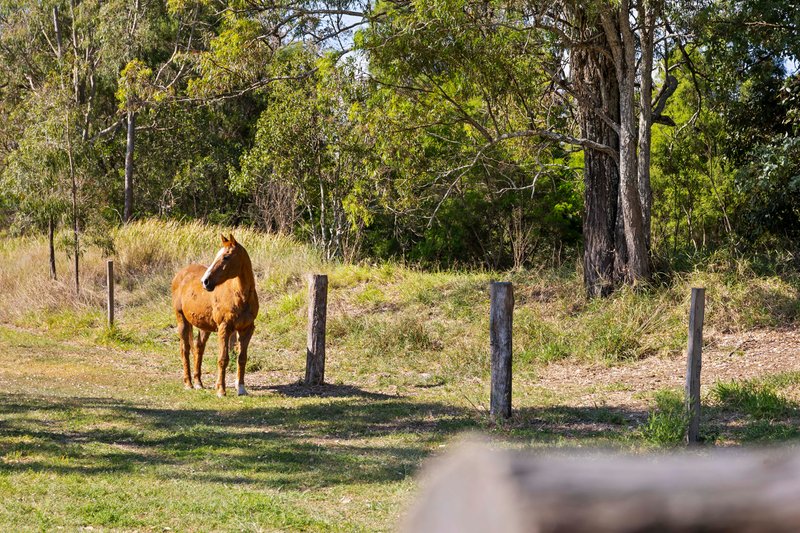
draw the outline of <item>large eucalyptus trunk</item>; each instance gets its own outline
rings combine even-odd
[[[650,133],[653,121],[652,94],[653,39],[655,18],[650,7],[647,11],[639,3],[639,10],[645,14],[644,29],[637,27],[642,36],[635,35],[630,18],[630,0],[621,0],[619,4],[608,4],[598,11],[589,11],[582,5],[573,5],[571,17],[579,31],[575,42],[591,43],[591,46],[577,46],[572,49],[571,68],[577,98],[582,138],[611,149],[614,154],[585,147],[584,277],[588,297],[607,296],[621,283],[635,285],[647,281],[650,276],[650,215],[652,200],[649,175],[650,153]],[[643,58],[637,58],[637,45],[642,47]]]
[[[618,213],[619,169],[613,157],[601,151],[586,149],[584,155],[584,216],[583,225],[584,247],[584,284],[589,297],[607,296],[614,290],[616,248],[616,225]],[[575,87],[587,105],[581,105],[579,114],[582,136],[616,150],[619,146],[618,135],[609,122],[619,122],[619,91],[613,63],[603,54],[596,51],[603,46],[599,44],[596,48],[581,48],[574,51],[571,65]],[[597,34],[597,28],[582,21],[585,34]],[[579,21],[582,13],[577,13]]]
[[[619,206],[624,237],[624,259],[619,253],[616,259],[615,274],[617,278],[632,285],[649,280],[650,274],[649,238],[645,229],[643,207],[640,189],[638,149],[639,145],[639,116],[636,101],[636,78],[637,70],[636,43],[637,39],[630,25],[630,5],[628,0],[621,0],[619,7],[608,6],[600,15],[602,27],[610,49],[619,89],[619,169],[620,176]],[[649,190],[649,179],[645,189]]]
[[[638,0],[637,5],[641,21],[640,38],[641,44],[640,75],[640,103],[638,154],[638,185],[643,217],[643,225],[648,251],[651,245],[651,228],[652,194],[650,175],[652,129],[654,117],[653,104],[653,79],[652,75],[654,56],[654,39],[656,19],[656,15],[651,3],[644,0]]]

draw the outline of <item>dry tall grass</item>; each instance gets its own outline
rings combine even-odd
[[[288,237],[263,234],[248,228],[222,228],[197,222],[183,224],[172,221],[144,220],[115,229],[112,235],[115,250],[111,257],[104,257],[100,249],[90,247],[81,255],[80,268],[81,294],[76,296],[73,284],[74,271],[71,260],[62,252],[57,253],[58,282],[49,279],[47,248],[44,237],[7,238],[0,247],[0,259],[4,267],[0,270],[0,290],[4,296],[0,309],[0,320],[16,322],[44,314],[65,311],[85,311],[102,308],[105,300],[105,259],[114,259],[119,292],[118,303],[122,306],[143,305],[152,300],[162,301],[175,272],[183,266],[195,262],[208,264],[220,246],[220,233],[233,233],[247,249],[252,259],[255,272],[263,290],[273,290],[301,277],[303,273],[321,267],[321,260],[311,249]]]
[[[612,363],[685,350],[689,294],[691,286],[707,287],[706,323],[709,340],[715,332],[796,324],[800,315],[800,279],[796,276],[758,276],[744,265],[731,271],[696,272],[675,276],[668,285],[642,291],[621,290],[609,299],[586,301],[578,273],[536,272],[424,272],[394,263],[381,265],[326,263],[311,248],[287,237],[267,235],[245,228],[222,228],[198,223],[182,223],[147,220],[121,227],[113,232],[120,322],[138,343],[158,338],[171,349],[174,343],[173,320],[169,303],[169,283],[175,271],[191,262],[209,263],[219,246],[219,234],[233,232],[251,254],[262,303],[257,336],[268,359],[275,357],[275,350],[302,354],[305,335],[306,275],[315,271],[330,274],[329,317],[329,345],[340,371],[377,374],[403,369],[414,375],[432,375],[433,381],[458,376],[481,376],[487,373],[488,285],[492,279],[509,279],[514,282],[516,298],[514,345],[515,367],[521,370],[565,358]],[[31,326],[45,326],[73,334],[81,328],[102,331],[105,293],[105,259],[97,249],[88,249],[82,258],[82,295],[76,298],[70,284],[71,268],[62,251],[58,264],[60,282],[49,281],[45,240],[27,237],[4,240],[0,246],[0,290],[4,296],[0,305],[0,320]],[[253,365],[266,364],[255,355]]]
[[[102,302],[102,296],[97,290],[97,285],[91,281],[100,276],[99,261],[89,261],[90,267],[86,268],[82,281],[86,284],[80,296],[75,295],[71,262],[63,253],[57,256],[58,281],[49,278],[49,264],[46,239],[26,237],[5,239],[0,247],[0,292],[3,296],[0,306],[0,320],[7,322],[18,321],[27,316],[38,313],[85,309],[97,306]],[[93,254],[87,254],[90,260]]]

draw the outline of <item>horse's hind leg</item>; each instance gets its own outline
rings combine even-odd
[[[192,380],[190,374],[190,356],[193,334],[193,327],[186,319],[181,312],[176,313],[177,321],[177,330],[180,337],[180,353],[183,365],[184,379],[184,384],[185,388],[192,388]]]
[[[247,395],[244,383],[244,379],[248,352],[248,348],[250,340],[254,331],[254,325],[251,325],[247,328],[239,333],[240,350],[238,355],[237,364],[237,395]]]
[[[203,389],[202,378],[202,363],[204,352],[210,333],[210,332],[199,329],[197,337],[194,344],[194,368],[193,372],[194,384],[194,389]]]
[[[236,331],[234,330],[231,335],[229,339],[228,345],[229,353],[231,352],[235,352],[237,349],[238,336]]]

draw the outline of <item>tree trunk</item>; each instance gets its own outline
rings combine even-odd
[[[61,27],[60,23],[59,18],[58,6],[53,6],[53,19],[55,35],[56,39],[57,51],[57,57],[60,63],[63,56],[62,41]]]
[[[77,183],[74,168],[74,164],[71,146],[68,147],[69,156],[71,179],[72,184],[71,188],[72,204],[73,232],[74,278],[75,290],[76,294],[80,294],[79,259],[80,246],[79,239],[78,204],[77,193]]]
[[[80,248],[79,241],[78,203],[77,202],[77,188],[74,176],[73,178],[72,183],[73,224],[73,243],[74,247],[73,251],[74,259],[74,277],[75,289],[76,295],[80,293],[79,259]]]
[[[651,273],[650,263],[652,194],[650,182],[651,133],[654,116],[659,115],[665,101],[674,90],[669,88],[661,94],[655,112],[652,103],[653,87],[652,75],[655,31],[658,18],[655,5],[644,0],[620,0],[619,3],[602,4],[591,10],[582,4],[568,5],[567,18],[574,22],[569,26],[575,29],[574,42],[586,44],[571,48],[571,66],[583,138],[613,148],[619,156],[615,157],[589,149],[585,149],[584,279],[589,297],[610,295],[616,284],[625,283],[633,285],[649,280]],[[632,1],[636,3],[636,27],[631,26],[633,18]]]
[[[127,114],[127,138],[125,164],[124,201],[123,222],[127,223],[132,219],[133,213],[133,200],[134,154],[135,130],[136,115],[130,109]]]
[[[644,229],[644,223],[640,198],[638,176],[637,149],[637,135],[635,129],[636,114],[634,110],[634,75],[626,73],[624,82],[620,87],[620,112],[621,122],[620,145],[620,171],[621,205],[625,234],[625,241],[627,256],[627,268],[624,276],[627,282],[634,284],[640,280],[645,280],[649,278],[649,256]]]
[[[57,278],[56,266],[55,253],[54,240],[55,224],[54,217],[51,215],[48,220],[48,234],[49,254],[50,276],[51,279],[56,280]]]
[[[584,180],[585,184],[583,233],[584,239],[584,284],[589,297],[606,296],[613,292],[616,244],[616,225],[618,206],[619,172],[617,164],[611,156],[603,152],[587,149],[584,154]],[[615,122],[619,121],[619,92],[613,65],[606,56],[597,52],[603,45],[599,44],[595,49],[579,48],[572,53],[572,69],[576,90],[588,105],[580,105],[580,122],[583,137],[617,149],[619,145],[618,134],[596,110],[601,110],[605,118]],[[582,13],[575,13],[586,35],[597,35],[599,29],[584,21]],[[604,39],[601,32],[599,39]]]
[[[645,281],[650,278],[649,251],[645,234],[641,199],[639,189],[639,169],[637,156],[638,140],[638,117],[636,111],[636,39],[630,26],[630,8],[628,0],[622,0],[619,8],[612,8],[601,14],[602,26],[612,54],[619,87],[620,102],[619,141],[620,201],[624,231],[626,259],[623,273],[618,270],[623,262],[617,261],[617,273],[628,283],[635,285],[641,281]]]
[[[76,295],[80,293],[79,262],[80,240],[79,242],[78,197],[78,190],[77,181],[70,129],[69,111],[67,111],[65,126],[65,131],[71,183],[72,215],[73,220],[74,270],[74,279]]]
[[[626,283],[626,277],[628,258],[625,234],[625,229],[622,206],[622,199],[623,189],[618,186],[617,207],[617,216],[615,222],[615,242],[614,275],[615,285],[619,286]]]
[[[653,118],[652,96],[653,90],[653,81],[652,76],[654,52],[654,35],[656,18],[653,6],[650,2],[639,0],[637,5],[642,21],[640,36],[642,54],[640,62],[640,106],[638,152],[638,184],[643,220],[643,226],[647,248],[651,249],[651,227],[652,193],[650,179],[651,145]]]

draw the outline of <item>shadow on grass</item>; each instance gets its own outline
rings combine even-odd
[[[0,472],[40,471],[67,475],[132,474],[147,472],[157,477],[202,479],[212,483],[252,484],[256,486],[303,490],[307,488],[356,483],[382,483],[401,480],[416,471],[424,459],[453,437],[466,431],[487,430],[507,439],[546,444],[556,441],[578,444],[590,439],[614,439],[630,430],[632,421],[641,414],[605,409],[546,408],[517,410],[512,420],[495,426],[487,418],[473,409],[372,393],[350,386],[327,386],[318,391],[319,401],[299,393],[296,384],[272,388],[296,400],[291,405],[245,406],[222,405],[218,408],[171,408],[137,404],[116,399],[87,397],[71,398],[0,394]]]
[[[367,391],[351,385],[345,385],[325,384],[313,386],[306,386],[301,381],[288,384],[264,386],[254,385],[249,388],[255,391],[273,391],[285,397],[298,398],[313,397],[332,398],[353,397],[380,400],[395,399],[401,397],[397,395],[391,395]]]
[[[404,478],[415,470],[436,442],[481,423],[469,412],[436,403],[414,403],[353,388],[329,388],[323,392],[324,402],[289,406],[198,408],[155,408],[107,398],[49,398],[0,394],[0,472],[31,471],[85,475],[114,473],[131,474],[150,468],[157,476],[178,477],[185,476],[217,483],[256,484],[297,489],[351,483],[381,483]]]
[[[708,431],[714,439],[731,439],[744,443],[783,443],[798,439],[800,432],[798,425],[800,421],[800,405],[782,395],[779,390],[788,384],[796,382],[797,376],[785,374],[765,380],[748,380],[724,382],[718,382],[712,387],[710,394],[713,404],[704,408],[704,418],[707,423]]]
[[[600,407],[577,408],[558,406],[516,409],[511,420],[492,425],[484,414],[472,409],[371,393],[354,387],[328,386],[315,397],[297,394],[297,386],[287,385],[275,390],[292,398],[292,403],[260,405],[267,395],[247,406],[222,404],[218,407],[161,407],[106,398],[84,397],[71,398],[0,394],[0,473],[43,472],[67,475],[147,475],[160,479],[191,479],[217,483],[301,490],[347,484],[378,484],[402,480],[417,470],[424,459],[457,434],[473,430],[489,431],[501,438],[536,445],[628,445],[647,416],[645,411]],[[797,431],[786,425],[761,430],[760,437],[781,440],[797,437]],[[758,431],[754,424],[747,431]]]
[[[701,435],[707,443],[725,443],[731,441],[747,445],[774,445],[794,443],[800,442],[800,413],[778,419],[769,418],[763,419],[740,413],[731,414],[714,407],[706,408],[701,421]]]

